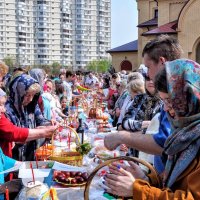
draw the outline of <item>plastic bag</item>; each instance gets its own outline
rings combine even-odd
[[[43,197],[46,192],[48,192],[49,189],[47,185],[37,181],[36,182],[32,187],[25,187],[21,190],[19,194],[15,200],[43,200]],[[47,198],[46,200],[48,200]]]

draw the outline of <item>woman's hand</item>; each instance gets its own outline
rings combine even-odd
[[[133,177],[131,173],[125,170],[119,166],[118,167],[118,174],[107,174],[105,180],[105,184],[109,189],[106,190],[106,192],[111,193],[115,195],[126,197],[132,197],[133,195],[133,183],[135,182],[135,178]]]
[[[120,147],[120,151],[127,152],[128,152],[128,148],[125,144],[121,144]]]
[[[122,125],[119,125],[118,127],[118,131],[122,131],[123,130]]]
[[[142,129],[148,128],[148,127],[151,122],[152,121],[143,121],[142,124]]]
[[[120,115],[120,111],[121,111],[118,107],[115,112],[115,114],[118,118]]]
[[[114,162],[116,163],[111,163],[113,164],[109,166],[109,171],[114,174],[117,174],[118,170],[119,172],[118,168],[119,166],[125,170],[129,172],[133,175],[135,179],[141,179],[147,181],[149,181],[148,178],[144,172],[140,167],[139,165],[131,161],[128,162],[130,166],[124,164],[118,163]]]

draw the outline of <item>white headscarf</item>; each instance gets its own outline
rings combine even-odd
[[[6,94],[0,87],[0,97],[2,97],[6,96]]]

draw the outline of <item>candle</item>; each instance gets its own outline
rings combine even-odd
[[[44,146],[42,146],[42,160],[44,157]]]
[[[32,178],[35,185],[35,180],[34,173],[31,161],[30,163],[30,167],[32,174]]]
[[[68,136],[68,149],[70,150],[71,137],[71,131],[69,131]]]
[[[54,197],[53,190],[54,189],[50,188],[50,195],[52,200],[54,200]]]
[[[38,158],[37,153],[35,153],[36,165],[37,168],[39,168],[38,165]]]
[[[6,200],[9,200],[9,191],[7,187],[6,186],[5,193]]]
[[[61,143],[61,136],[59,132],[59,139]]]

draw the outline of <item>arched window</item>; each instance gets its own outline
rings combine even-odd
[[[196,62],[200,64],[200,43],[198,43],[196,50]]]
[[[132,71],[132,65],[130,61],[126,60],[125,60],[121,62],[121,70]]]

